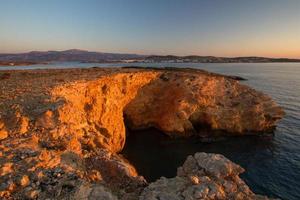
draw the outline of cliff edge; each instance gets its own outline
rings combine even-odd
[[[211,73],[200,70],[182,69],[148,69],[126,68],[93,68],[87,69],[16,71],[0,71],[0,172],[1,176],[0,195],[4,198],[29,198],[80,199],[110,199],[135,199],[142,193],[141,199],[153,199],[148,190],[142,192],[148,183],[122,155],[116,154],[123,149],[126,140],[125,127],[133,129],[144,129],[155,127],[171,137],[188,137],[193,135],[205,138],[230,135],[261,134],[272,131],[275,127],[277,122],[284,114],[282,110],[270,97],[247,86],[241,84],[234,78]],[[212,160],[217,158],[226,163],[231,162],[222,157],[210,155]],[[248,191],[243,193],[247,196],[255,194]],[[216,181],[220,181],[227,176],[222,176]],[[238,172],[242,172],[239,167],[235,167]],[[84,192],[91,195],[81,196]],[[236,177],[233,181],[242,181]],[[162,179],[168,185],[169,180]],[[108,195],[101,198],[96,195]],[[220,198],[226,197],[226,192]],[[212,198],[208,195],[206,199]]]

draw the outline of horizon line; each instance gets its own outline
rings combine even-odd
[[[55,50],[32,50],[16,52],[12,53],[13,52],[1,52],[0,50],[0,55],[3,54],[16,54],[14,55],[20,54],[24,54],[34,52],[50,52],[52,51],[61,52],[74,50],[75,51],[81,51],[97,53],[112,54],[129,54],[143,56],[170,56],[185,57],[190,56],[209,57],[228,58],[241,58],[245,57],[260,58],[266,58],[285,59],[295,59],[299,60],[300,58],[293,57],[275,56],[259,56],[255,55],[241,56],[223,56],[207,55],[189,54],[184,55],[172,54],[145,54],[135,53],[121,52],[123,53],[117,52],[107,52],[94,50],[90,50],[77,48],[69,48],[71,49]]]

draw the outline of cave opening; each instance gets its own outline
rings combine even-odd
[[[155,128],[151,128],[140,130],[133,130],[127,127],[126,132],[126,142],[124,148],[121,153],[125,156],[136,169],[139,174],[143,176],[149,182],[155,181],[162,176],[170,178],[176,176],[176,171],[178,166],[182,165],[186,157],[184,154],[181,147],[175,148],[174,144],[179,145],[179,139],[171,138],[161,131]]]
[[[249,156],[255,155],[260,152],[263,151],[270,146],[270,141],[268,138],[262,139],[262,137],[254,136],[231,137],[218,140],[209,140],[203,141],[201,138],[193,136],[188,138],[172,138],[156,128],[149,128],[141,130],[133,130],[126,126],[126,143],[121,153],[136,169],[139,175],[143,176],[148,182],[152,182],[162,177],[172,178],[176,176],[177,168],[181,166],[189,155],[193,155],[198,152],[215,153],[223,154],[228,158],[240,165],[246,169],[246,173],[241,175],[247,180],[248,176],[247,171],[248,170]],[[206,126],[204,130],[206,134],[208,130]],[[257,148],[250,149],[248,148],[254,146]]]

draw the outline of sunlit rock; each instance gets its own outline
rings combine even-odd
[[[278,120],[283,116],[283,112],[270,97],[241,84],[232,78],[197,70],[169,69],[158,70],[152,69],[130,69],[112,68],[110,69],[42,70],[26,72],[13,72],[10,78],[1,80],[0,93],[0,197],[6,199],[48,199],[98,199],[152,199],[158,196],[162,199],[222,199],[227,198],[238,199],[257,198],[238,176],[244,169],[219,155],[201,153],[188,157],[185,163],[178,170],[177,176],[171,179],[162,178],[146,187],[148,183],[136,170],[134,166],[122,156],[117,154],[122,150],[126,141],[126,127],[133,129],[157,128],[169,136],[184,137],[195,135],[202,137],[214,137],[220,135],[233,135],[256,134],[273,130]]]

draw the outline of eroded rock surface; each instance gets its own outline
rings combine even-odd
[[[231,78],[196,70],[184,70],[122,69],[118,68],[102,69],[93,69],[46,70],[26,71],[12,71],[0,72],[10,75],[0,81],[0,197],[6,199],[80,199],[138,199],[147,182],[126,159],[116,153],[122,150],[126,140],[124,119],[125,115],[127,125],[135,129],[155,127],[172,136],[188,136],[194,134],[204,137],[211,137],[210,132],[200,132],[203,127],[215,130],[222,130],[221,134],[239,135],[247,132],[256,133],[272,130],[284,113],[269,97],[246,86]],[[242,197],[257,197],[246,187],[235,189],[236,185],[245,185],[237,176],[243,170],[224,158],[217,156],[197,154],[196,156],[188,158],[185,165],[178,171],[178,176],[172,179],[162,179],[148,187],[140,198],[154,198],[151,194],[173,195],[181,193],[178,198],[192,198],[195,193],[209,199],[214,191],[216,197],[223,197],[232,193]],[[190,166],[195,167],[195,173],[186,169]],[[199,167],[192,165],[194,161],[198,162]],[[165,189],[168,193],[161,191],[160,187]],[[226,193],[228,187],[233,190]],[[156,188],[153,194],[152,188]]]
[[[155,200],[159,199],[163,200],[166,199],[181,200],[212,199],[252,200],[257,199],[267,199],[269,198],[259,195],[255,195],[238,175],[244,171],[244,169],[229,160],[223,156],[219,154],[196,153],[194,156],[189,156],[182,167],[178,167],[177,176],[173,178],[165,178],[163,177],[146,187],[139,198],[141,200]]]
[[[51,131],[52,136],[56,139],[60,138],[60,136],[64,136],[66,132],[80,138],[91,148],[104,148],[109,150],[112,152],[117,152],[121,150],[125,143],[125,128],[123,116],[123,108],[134,98],[140,89],[154,79],[158,74],[154,72],[136,72],[134,73],[122,73],[114,75],[102,77],[97,80],[88,82],[79,82],[57,87],[52,91],[52,98],[58,103],[60,98],[61,105],[58,105],[56,109],[45,112],[38,120],[36,126],[40,128],[46,128]],[[86,140],[83,138],[89,138]]]
[[[113,199],[129,197],[136,198],[147,183],[143,177],[138,175],[134,167],[125,159],[121,155],[111,154],[108,150],[102,149],[88,152],[83,149],[79,151],[59,150],[45,148],[40,145],[37,137],[14,141],[10,140],[0,146],[1,153],[0,162],[0,197],[4,199],[97,199],[107,197],[107,199]]]
[[[129,128],[139,129],[155,127],[172,136],[188,136],[193,134],[205,137],[213,137],[212,132],[200,132],[204,127],[214,130],[222,130],[216,134],[235,135],[254,134],[273,130],[277,122],[283,115],[282,109],[275,104],[270,97],[254,90],[230,78],[201,71],[193,70],[162,70],[124,69],[119,71],[113,70],[100,73],[91,80],[83,80],[79,78],[69,81],[59,82],[52,86],[52,82],[40,89],[42,94],[36,99],[32,99],[36,105],[34,109],[27,108],[31,102],[26,100],[34,92],[35,88],[30,89],[21,87],[15,89],[28,90],[21,93],[16,103],[7,102],[11,104],[1,109],[3,114],[0,119],[0,138],[4,139],[8,136],[19,135],[35,132],[40,134],[44,141],[45,145],[52,146],[55,139],[58,146],[64,146],[73,138],[92,149],[99,148],[105,148],[112,152],[117,152],[123,149],[126,137],[125,135],[124,114]],[[34,81],[41,81],[33,77],[32,84],[42,84]],[[10,80],[6,80],[1,82],[10,84]],[[49,145],[47,140],[52,141]]]
[[[126,107],[125,111],[130,127],[135,129],[146,128],[153,126],[165,132],[170,135],[180,136],[184,135],[197,134],[202,127],[206,127],[214,130],[222,130],[226,132],[230,135],[240,135],[265,131],[271,131],[275,126],[276,121],[282,117],[283,112],[268,96],[254,90],[232,79],[220,76],[212,76],[208,74],[185,72],[180,73],[168,71],[160,75],[157,80],[151,82],[145,86],[139,92],[135,99]]]

